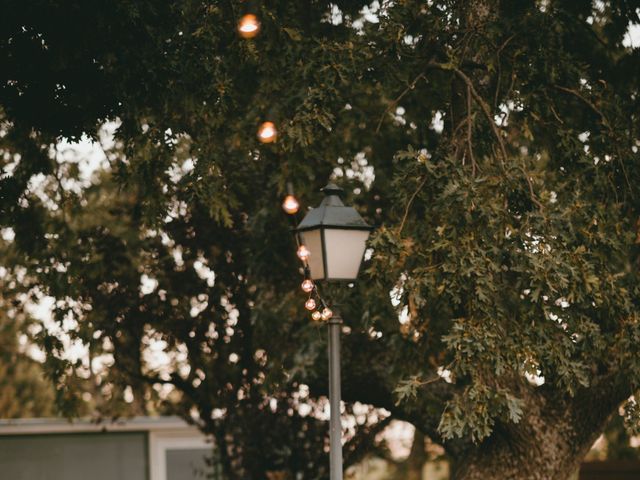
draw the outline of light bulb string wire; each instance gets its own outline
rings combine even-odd
[[[317,284],[312,281],[313,287],[309,294],[308,298],[316,300],[316,310],[320,311],[328,307],[326,300],[321,296],[320,291]],[[308,279],[311,280],[310,275],[310,270],[308,266],[308,262],[305,260],[302,261],[303,265],[304,275],[303,274],[304,279]]]
[[[303,280],[311,280],[313,287],[309,294],[308,299],[314,299],[316,302],[316,306],[315,310],[320,312],[328,308],[328,303],[321,295],[319,287],[311,278],[310,270],[308,262],[306,259],[300,259],[303,266]],[[300,232],[298,232],[296,228],[298,224],[298,215],[300,208],[296,212],[288,213],[287,216],[291,225],[291,230],[295,239],[297,249],[304,245],[301,238]],[[295,197],[291,182],[287,182],[287,194]]]

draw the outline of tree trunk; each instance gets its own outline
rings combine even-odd
[[[410,454],[406,462],[407,465],[406,480],[422,480],[422,473],[424,464],[427,459],[425,448],[425,437],[419,430],[415,430],[414,438]]]
[[[492,435],[482,443],[466,451],[453,462],[452,480],[486,480],[491,479],[512,480],[570,480],[579,467],[583,458],[603,431],[607,423],[625,397],[625,391],[614,388],[599,388],[593,390],[585,389],[573,398],[561,398],[547,391],[547,395],[537,391],[526,398],[528,408],[519,424],[497,424]]]
[[[486,480],[491,479],[512,480],[568,480],[578,467],[582,458],[592,444],[591,440],[576,441],[570,429],[547,426],[541,421],[531,436],[515,439],[513,435],[495,432],[493,436],[460,462],[454,465],[452,480]]]

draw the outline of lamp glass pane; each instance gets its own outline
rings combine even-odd
[[[327,253],[327,278],[331,279],[350,280],[356,280],[366,246],[366,242],[370,231],[337,229],[325,229],[325,250]]]
[[[308,259],[308,263],[312,279],[317,280],[325,279],[321,233],[320,229],[301,232],[302,242],[307,247],[310,252],[310,255]]]

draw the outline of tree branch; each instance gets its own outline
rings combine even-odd
[[[400,95],[393,100],[385,110],[381,116],[378,122],[375,132],[376,134],[379,133],[381,127],[385,117],[393,107],[395,107],[404,96],[410,91],[414,89],[419,80],[425,78],[424,72],[418,75],[405,89]]]
[[[472,177],[476,175],[477,164],[475,158],[473,150],[472,139],[472,126],[471,103],[471,93],[470,88],[471,87],[467,86],[467,141],[469,153],[472,165]]]
[[[448,70],[452,71],[465,82],[474,100],[480,107],[486,118],[499,145],[501,156],[501,164],[504,170],[505,162],[507,158],[507,154],[503,139],[493,119],[489,106],[478,93],[475,88],[471,79],[457,67],[451,64],[431,64],[434,66],[443,70]]]
[[[600,117],[602,125],[606,128],[612,136],[616,135],[606,115],[591,101],[582,95],[579,91],[566,87],[558,85],[554,85],[554,88],[566,93],[573,95],[584,103]],[[617,155],[625,180],[630,191],[633,192],[633,188],[630,181],[625,167],[618,149],[618,155]]]
[[[503,138],[494,121],[489,106],[479,94],[475,88],[471,79],[463,72],[458,68],[452,64],[442,64],[432,63],[431,65],[444,70],[448,70],[452,71],[465,82],[471,95],[475,101],[480,107],[486,118],[499,145],[501,166],[505,171],[505,163],[507,159],[507,153]],[[523,173],[527,182],[532,202],[536,204],[541,210],[544,208],[536,196],[529,176],[523,168]]]
[[[494,107],[497,107],[499,94],[501,85],[501,77],[502,73],[500,56],[505,47],[512,41],[516,34],[512,34],[511,36],[507,38],[497,50],[496,52],[497,64],[497,71],[496,88],[494,96]]]
[[[612,130],[608,120],[602,111],[592,102],[586,98],[576,90],[558,85],[554,85],[554,88],[574,96],[580,100],[592,109],[596,113],[600,116],[602,124],[609,130]]]
[[[398,228],[398,233],[399,235],[402,231],[407,219],[410,208],[417,195],[424,186],[428,178],[427,174],[425,174],[424,178],[413,193],[408,202],[406,206],[404,214],[401,222]]]

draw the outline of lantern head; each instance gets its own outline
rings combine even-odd
[[[366,242],[372,229],[364,220],[353,207],[345,206],[340,197],[344,191],[330,182],[323,190],[325,197],[319,206],[309,211],[297,228],[298,232],[302,238],[302,242],[309,250],[308,264],[312,280],[343,281],[353,281],[357,278],[366,247]]]

